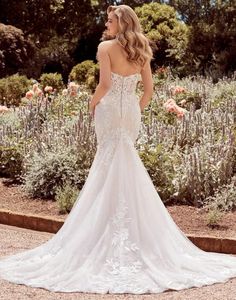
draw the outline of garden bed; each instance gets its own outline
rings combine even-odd
[[[184,233],[204,236],[207,235],[225,238],[236,238],[236,212],[226,213],[219,222],[217,228],[210,228],[207,224],[207,212],[200,208],[184,205],[172,205],[166,207],[175,222]],[[65,220],[68,214],[63,215],[59,213],[57,202],[50,199],[42,199],[38,198],[34,199],[30,198],[22,189],[20,185],[7,184],[7,180],[0,178],[0,209],[7,209],[14,212],[30,214],[36,214],[40,216],[51,216],[61,220]]]

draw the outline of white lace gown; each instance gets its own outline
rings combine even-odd
[[[98,145],[96,154],[85,184],[71,211],[60,230],[48,241],[35,248],[2,258],[0,262],[0,277],[14,283],[43,288],[51,291],[60,292],[125,293],[141,294],[146,293],[159,293],[169,289],[178,290],[194,287],[198,287],[219,282],[226,282],[229,278],[236,277],[236,259],[233,255],[204,251],[195,246],[176,225],[161,200],[134,146],[140,129],[141,121],[141,112],[135,90],[140,74],[125,76],[112,73],[112,87],[95,108],[95,127]]]

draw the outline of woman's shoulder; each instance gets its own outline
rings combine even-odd
[[[96,57],[99,62],[100,57],[103,55],[108,55],[110,56],[111,51],[112,53],[112,44],[110,40],[106,40],[108,41],[103,41],[99,43],[97,50],[97,54]]]
[[[111,49],[117,45],[117,42],[116,41],[112,39],[113,40],[108,40],[100,42],[98,46],[98,49],[101,50],[107,50]]]

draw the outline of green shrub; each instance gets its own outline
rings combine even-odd
[[[16,147],[7,147],[1,146],[0,149],[0,176],[6,177],[11,179],[15,182],[21,182],[21,177],[23,169],[23,157],[22,152],[21,152],[19,147],[15,146]]]
[[[13,105],[19,106],[21,99],[25,94],[29,88],[31,84],[31,81],[25,76],[23,76],[16,74],[13,75],[5,78],[0,79],[0,104],[3,104],[8,106]]]
[[[94,68],[95,64],[92,60],[86,60],[82,62],[73,67],[69,76],[69,79],[73,81],[77,81],[79,83],[86,83],[88,76],[89,75],[89,70]],[[90,71],[90,72],[94,72],[92,71]]]
[[[179,201],[185,200],[197,207],[203,206],[207,198],[214,194],[219,187],[228,183],[233,174],[232,171],[233,164],[231,158],[234,145],[229,143],[229,141],[214,142],[216,137],[212,136],[211,140],[206,138],[206,140],[201,142],[198,146],[197,143],[192,147],[182,154],[182,162],[174,168],[176,169],[174,183],[176,191],[176,199]]]
[[[21,130],[20,119],[19,115],[17,111],[18,110],[13,110],[13,108],[10,109],[6,112],[8,113],[1,114],[0,121],[1,130],[2,128],[3,130],[5,126],[9,127],[7,128],[12,130],[12,132],[15,131]],[[9,139],[10,138],[10,134],[8,134]]]
[[[218,210],[227,212],[236,210],[236,177],[233,177],[231,183],[226,185],[221,186],[215,193],[213,196],[208,197],[205,201],[205,207],[211,210],[217,209]]]
[[[40,80],[40,83],[43,88],[43,90],[46,86],[50,86],[54,88],[54,89],[61,90],[64,86],[63,82],[62,75],[58,73],[43,73],[40,77],[39,82]]]
[[[63,214],[68,213],[70,212],[78,196],[79,192],[79,191],[76,187],[72,185],[70,181],[67,181],[62,187],[58,187],[55,192],[55,200],[57,201],[59,208],[59,212]]]
[[[213,106],[216,107],[222,107],[226,106],[227,100],[233,99],[234,103],[236,100],[235,96],[236,94],[236,80],[231,80],[233,81],[228,82],[221,80],[216,84],[211,96]]]
[[[164,202],[169,199],[169,198],[173,193],[173,187],[172,180],[174,176],[174,170],[172,164],[171,158],[168,152],[164,148],[163,150],[163,145],[159,144],[153,149],[147,146],[139,152],[140,157],[142,160],[159,194],[163,201]]]
[[[99,81],[99,66],[98,64],[94,64],[88,71],[87,76],[86,83],[89,89],[93,92],[94,92],[97,85]]]
[[[206,217],[207,221],[207,226],[212,227],[212,228],[217,227],[219,226],[218,222],[222,219],[223,215],[223,213],[219,210],[216,208],[214,208],[210,210],[209,211]]]
[[[91,159],[90,154],[86,150],[82,151],[82,148],[78,153],[78,150],[62,145],[61,149],[44,151],[44,153],[34,153],[31,158],[30,157],[26,163],[26,171],[24,175],[24,189],[33,197],[55,197],[57,187],[63,186],[64,182],[70,180],[72,184],[80,190],[83,186],[91,165]]]

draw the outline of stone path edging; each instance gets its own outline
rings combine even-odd
[[[38,231],[42,231],[51,233],[55,233],[61,228],[64,223],[64,221],[56,218],[36,215],[32,214],[24,214],[13,212],[9,210],[5,210],[1,209],[0,212],[0,223],[2,224],[20,227]],[[230,254],[236,254],[236,239],[225,238],[221,238],[210,236],[200,236],[189,234],[185,235],[198,247],[205,251],[212,252],[216,252]]]

